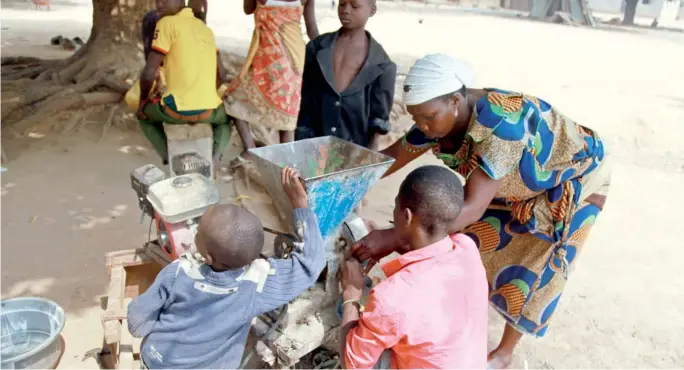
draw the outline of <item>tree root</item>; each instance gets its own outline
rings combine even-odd
[[[89,114],[92,113],[92,108],[88,108],[81,111],[76,114],[69,123],[64,126],[61,133],[62,136],[68,136],[77,131],[76,126],[83,125]]]
[[[89,48],[87,43],[86,45],[77,51],[71,56],[66,59],[59,61],[54,65],[40,73],[35,79],[37,81],[47,81],[56,79],[56,73],[61,71],[62,69],[67,68],[76,62],[80,60],[86,58],[82,58],[86,53]]]
[[[48,81],[52,79],[56,72],[59,72],[63,67],[64,69],[63,65],[59,65],[51,68],[49,68],[43,71],[36,77],[35,76],[35,81]]]
[[[83,108],[95,105],[106,104],[118,102],[121,98],[121,94],[113,92],[96,92],[84,93],[69,89],[72,91],[66,91],[59,93],[47,100],[31,115],[12,125],[13,130],[21,133],[27,130],[35,124],[48,119],[60,111],[75,108]]]
[[[43,60],[35,57],[15,56],[6,56],[1,58],[0,66],[1,65],[3,66],[12,65],[39,64],[43,62]]]
[[[38,103],[37,109],[10,126],[11,131],[23,133],[36,124],[49,119],[57,113],[63,110],[88,107],[95,105],[115,103],[121,100],[123,96],[121,91],[107,92],[90,92],[95,88],[106,85],[105,80],[101,75],[98,75],[83,83],[64,86],[59,85],[46,87],[41,84],[31,87],[28,93],[3,102],[2,115],[3,119],[18,109],[26,105]]]
[[[72,79],[77,83],[91,79],[94,76],[102,72],[109,74],[116,70],[112,65],[107,68],[101,68],[89,65],[91,63],[87,63]]]
[[[102,79],[102,85],[112,90],[120,93],[123,94],[127,93],[131,86],[124,82],[121,82],[113,78],[108,76],[104,76]]]
[[[3,120],[16,110],[24,106],[29,105],[47,98],[52,95],[64,89],[62,86],[31,86],[26,93],[6,100],[3,98],[2,104],[2,108],[0,116]]]
[[[14,73],[3,76],[3,80],[16,80],[26,78],[35,78],[48,67],[40,65],[38,66],[23,69]]]
[[[7,100],[3,100],[2,103],[4,104],[1,115],[3,120],[16,110],[24,106],[45,100],[47,101],[42,104],[49,104],[50,100],[55,99],[59,99],[60,95],[68,94],[69,92],[80,93],[84,93],[94,88],[100,84],[100,77],[93,79],[82,84],[64,87],[65,86],[43,86],[39,84],[31,86],[26,93]]]
[[[15,59],[8,60],[6,64],[4,60],[2,75],[3,81],[11,81],[26,78],[34,78],[47,69],[54,67],[60,61],[48,60],[42,60],[35,58],[11,57]],[[10,63],[11,61],[18,63]],[[25,60],[26,62],[20,63]]]
[[[119,107],[119,105],[115,105],[111,107],[108,117],[103,126],[103,129],[99,141],[98,139],[98,143],[102,141],[104,138],[106,134],[108,129],[111,125],[116,112],[118,111]]]
[[[116,64],[108,65],[103,68],[89,68],[90,60],[87,56],[76,57],[82,49],[71,57],[64,61],[42,61],[32,58],[3,58],[2,62],[6,67],[14,63],[39,62],[40,65],[24,69],[3,77],[4,81],[7,77],[16,79],[4,84],[2,106],[0,116],[7,126],[6,119],[11,118],[15,123],[9,125],[10,131],[21,133],[29,129],[32,125],[48,119],[59,111],[101,104],[108,104],[120,101],[130,87],[125,81],[121,81],[118,76],[123,69],[115,70]],[[35,109],[21,109],[33,105]],[[73,61],[69,65],[66,61]],[[24,80],[28,77],[33,79]]]
[[[83,70],[87,63],[87,58],[82,58],[77,61],[66,67],[60,71],[55,73],[57,81],[63,83],[71,83],[76,75]],[[53,76],[53,81],[55,78]]]

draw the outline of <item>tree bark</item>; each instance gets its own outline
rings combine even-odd
[[[639,0],[626,0],[623,21],[621,22],[625,25],[633,25],[634,23],[636,12],[637,6],[639,2]]]
[[[84,47],[85,51],[81,57],[87,59],[87,63],[81,71],[74,76],[75,82],[80,82],[86,80],[104,69],[113,69],[117,78],[129,78],[138,73],[144,62],[142,50],[140,43],[141,31],[141,20],[146,12],[153,9],[155,5],[153,0],[93,0],[93,24],[88,42]]]
[[[42,72],[36,79],[40,81],[54,81],[64,83],[79,83],[89,79],[99,72],[105,72],[111,77],[122,80],[135,77],[144,63],[142,49],[140,44],[141,28],[141,21],[145,13],[155,7],[154,0],[93,0],[93,23],[90,36],[86,45],[65,61],[61,65]]]

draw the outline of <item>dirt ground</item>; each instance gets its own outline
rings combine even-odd
[[[684,279],[679,275],[684,243],[676,232],[679,210],[684,209],[684,67],[684,33],[644,30],[595,30],[496,17],[449,9],[426,8],[380,3],[378,13],[368,27],[405,72],[415,58],[432,51],[448,52],[476,66],[479,85],[516,90],[538,95],[560,107],[565,114],[605,135],[614,162],[613,185],[605,208],[582,254],[547,336],[542,339],[524,338],[515,359],[515,367],[546,368],[684,368],[684,293]],[[82,360],[83,353],[101,345],[100,304],[108,283],[103,260],[104,252],[140,246],[147,239],[148,223],[139,224],[140,214],[129,180],[129,171],[143,164],[160,163],[133,124],[111,128],[100,141],[101,122],[89,122],[74,135],[63,136],[53,130],[18,139],[3,138],[3,146],[10,159],[2,176],[2,298],[37,294],[57,301],[67,311],[66,350],[61,368],[94,368],[94,359]],[[34,11],[28,4],[2,5],[2,54],[62,57],[69,54],[44,46],[55,33],[86,38],[90,29],[91,9],[86,0],[74,0],[65,3],[53,2],[53,11]],[[254,22],[242,14],[240,1],[211,1],[209,22],[222,48],[246,53]],[[399,174],[380,182],[371,192],[365,214],[383,225],[391,218],[392,199],[403,176]],[[326,1],[317,10],[322,31],[334,31],[338,22]],[[496,346],[504,323],[492,313],[490,329],[490,347]],[[220,181],[223,200],[229,203],[234,197],[230,184]],[[429,154],[414,165],[436,162]]]

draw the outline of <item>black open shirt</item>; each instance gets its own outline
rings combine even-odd
[[[333,73],[333,46],[339,32],[324,34],[309,42],[306,48],[305,63],[303,75],[301,104],[295,136],[296,140],[332,135],[365,147],[369,146],[373,137],[377,133],[384,135],[390,131],[389,115],[393,102],[396,74],[396,67],[379,43],[367,32],[370,41],[368,55],[362,68],[350,84],[341,94],[336,91]]]

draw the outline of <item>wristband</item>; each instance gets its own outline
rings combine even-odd
[[[360,302],[359,300],[353,299],[351,300],[347,300],[342,303],[342,307],[343,307],[347,304],[351,304],[350,303],[356,306],[359,312],[363,312],[364,308],[364,307]]]

